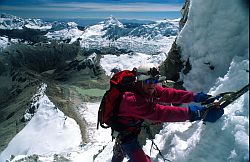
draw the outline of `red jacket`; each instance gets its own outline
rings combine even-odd
[[[147,119],[156,122],[181,122],[189,120],[189,115],[188,108],[184,108],[180,107],[164,105],[164,103],[188,103],[194,101],[194,96],[193,92],[190,92],[182,90],[178,90],[171,88],[164,88],[157,85],[155,88],[155,92],[153,96],[150,97],[144,94],[139,94],[131,92],[126,92],[123,96],[119,110],[118,116],[122,119],[123,123],[128,123],[133,117],[133,120]],[[141,91],[138,88],[137,91]]]

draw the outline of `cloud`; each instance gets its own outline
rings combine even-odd
[[[87,11],[94,12],[96,11],[101,12],[109,11],[110,12],[157,12],[176,11],[180,11],[180,10],[182,6],[181,4],[169,4],[149,3],[122,3],[116,4],[112,3],[47,3],[49,4],[45,4],[38,6],[39,5],[27,6],[0,6],[1,10],[19,10],[24,11],[22,10],[31,11],[35,10],[38,11],[47,11],[45,10],[52,11],[77,11],[77,10],[81,11],[83,10],[87,12]]]

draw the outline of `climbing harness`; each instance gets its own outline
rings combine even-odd
[[[249,90],[249,84],[248,84],[239,90],[235,92],[226,92],[218,94],[219,95],[209,97],[206,101],[202,102],[201,104],[207,108],[205,112],[202,117],[203,121],[205,119],[209,111],[214,108],[224,108],[232,103]]]

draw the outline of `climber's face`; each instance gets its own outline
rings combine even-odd
[[[152,96],[155,90],[155,87],[158,82],[158,80],[154,79],[148,79],[144,81],[142,81],[142,88],[146,94],[150,95],[151,96]]]

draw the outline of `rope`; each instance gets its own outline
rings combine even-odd
[[[149,125],[143,124],[145,125],[140,126],[143,127],[145,129],[147,134],[148,134],[149,138],[151,141],[152,142],[150,150],[150,156],[153,148],[159,152],[159,154],[164,161],[172,162],[170,160],[164,157],[164,156],[158,147],[153,140],[153,136],[150,129]],[[153,125],[155,124],[150,124]]]

